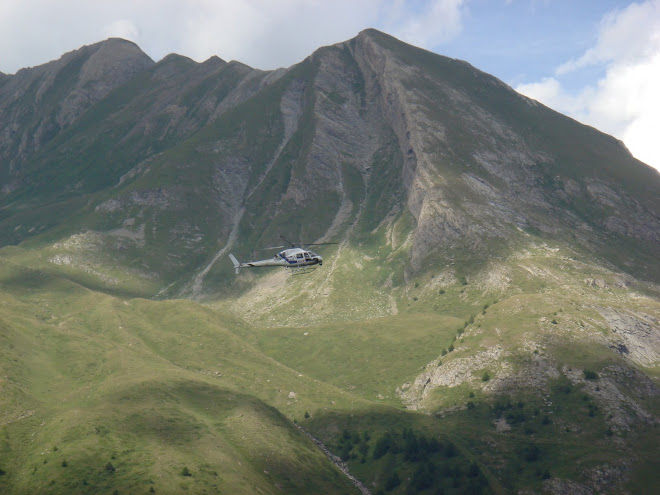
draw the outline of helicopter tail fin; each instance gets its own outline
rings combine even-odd
[[[232,262],[235,269],[236,274],[239,274],[240,268],[240,264],[237,259],[232,255],[234,254],[229,254],[229,256]]]

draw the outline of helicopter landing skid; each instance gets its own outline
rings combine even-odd
[[[312,266],[303,266],[299,267],[289,268],[291,275],[301,275],[305,274],[310,273],[318,268],[317,264]]]

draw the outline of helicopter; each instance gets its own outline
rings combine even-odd
[[[294,272],[303,273],[313,266],[312,270],[318,267],[313,265],[321,266],[323,261],[322,257],[313,251],[306,249],[306,246],[337,244],[336,242],[322,243],[311,243],[298,246],[288,241],[283,236],[279,236],[290,246],[275,246],[264,248],[265,250],[286,248],[276,254],[273,258],[261,260],[244,262],[239,262],[234,255],[230,253],[229,257],[233,264],[236,274],[239,274],[240,268],[274,266],[280,266],[290,269]]]

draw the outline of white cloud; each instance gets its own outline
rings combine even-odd
[[[37,65],[59,57],[64,52],[113,36],[129,38],[156,60],[174,52],[202,61],[213,55],[229,60],[238,60],[258,68],[267,69],[291,65],[300,61],[320,46],[336,43],[352,38],[361,30],[372,27],[386,31],[408,42],[427,48],[431,48],[457,35],[461,29],[462,6],[466,0],[360,0],[240,0],[86,0],[0,0],[0,70],[11,73],[22,67]]]
[[[385,29],[393,35],[414,45],[428,48],[439,45],[457,36],[462,31],[462,21],[464,0],[435,0],[423,3],[422,8],[413,14],[400,11],[407,9],[399,5],[391,8],[388,13],[390,20],[384,24]],[[394,14],[398,18],[393,18]]]
[[[563,64],[557,69],[555,77],[547,78],[539,82],[517,86],[517,90],[583,122],[592,125],[621,139],[635,157],[660,170],[660,147],[657,142],[660,131],[660,42],[660,0],[650,0],[640,4],[631,4],[625,9],[608,14],[602,21],[597,43],[577,59]],[[605,75],[594,85],[586,86],[575,94],[568,93],[561,84],[561,77],[591,65],[599,65],[605,67]]]
[[[660,40],[659,22],[660,18],[660,3],[656,1],[647,1],[641,4],[632,3],[625,10],[618,10],[608,13],[601,22],[600,31],[597,43],[577,59],[569,61],[557,68],[557,74],[562,75],[595,64],[615,62],[625,60],[629,62],[642,61],[651,56],[657,51]]]
[[[109,24],[103,28],[103,32],[104,38],[117,37],[139,43],[139,30],[135,24],[129,19],[119,19]]]

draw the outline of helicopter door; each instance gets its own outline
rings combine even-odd
[[[304,252],[305,263],[306,262],[311,262],[311,258],[309,253],[308,252]]]
[[[296,256],[296,263],[298,264],[302,264],[304,260],[303,255],[302,253],[297,253]]]

